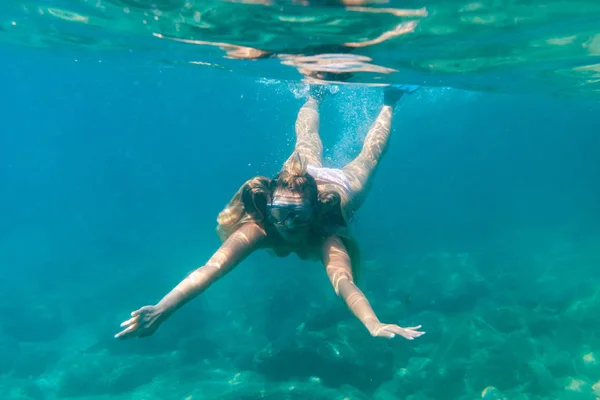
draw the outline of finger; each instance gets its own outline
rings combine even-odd
[[[125,332],[123,331],[120,332],[114,335],[114,338],[121,339],[123,339],[125,335]]]
[[[133,317],[139,316],[142,310],[143,309],[139,309],[134,311],[131,313],[132,318]]]
[[[425,332],[422,332],[416,331],[421,328],[421,325],[416,326],[412,327],[408,327],[404,328],[397,325],[389,325],[394,328],[392,329],[396,332],[400,331],[418,333],[416,334],[421,334]]]
[[[403,328],[396,325],[389,327],[390,331],[391,331],[404,337],[410,340],[411,340],[424,334],[424,332],[420,332],[413,330],[409,328]]]
[[[130,333],[136,329],[138,325],[136,324],[138,323],[134,323],[134,324],[130,326],[122,331],[115,335],[115,338],[121,338],[129,336],[129,332]]]
[[[389,338],[390,339],[395,337],[395,332],[391,331],[389,328],[389,326],[384,326],[378,331],[376,336],[381,337]]]
[[[412,339],[405,331],[403,328],[394,325],[394,326],[387,327],[389,331],[395,334],[397,334],[408,339]]]
[[[405,328],[401,328],[403,331],[405,336],[409,336],[412,338],[414,338],[422,336],[426,332],[423,332],[412,330]]]
[[[378,336],[388,338],[390,339],[395,337],[395,333],[387,329],[383,329]]]
[[[138,319],[137,315],[136,317],[130,318],[130,319],[125,321],[120,324],[120,327],[123,327],[131,325],[134,323],[136,323]]]
[[[400,328],[404,333],[409,334],[412,336],[417,337],[423,335],[425,332],[418,331],[410,328]]]
[[[121,339],[125,339],[130,337],[132,336],[131,333],[133,329],[134,325],[132,325],[132,326],[120,332],[115,335],[115,338]]]

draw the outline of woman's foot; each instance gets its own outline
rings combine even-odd
[[[394,106],[401,97],[406,93],[411,94],[420,88],[420,86],[414,85],[408,85],[405,84],[401,85],[396,85],[386,86],[384,89],[384,104],[387,105]]]

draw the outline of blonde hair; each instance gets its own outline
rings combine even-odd
[[[284,164],[282,169],[273,181],[273,189],[277,188],[288,189],[296,192],[300,192],[306,195],[311,203],[316,204],[318,200],[318,191],[316,182],[312,176],[306,173],[308,164],[306,157],[295,151]]]
[[[270,193],[270,179],[262,176],[258,176],[247,181],[241,186],[227,205],[219,214],[217,218],[217,232],[221,240],[225,240],[242,225],[249,222],[262,222],[265,217],[267,203]]]

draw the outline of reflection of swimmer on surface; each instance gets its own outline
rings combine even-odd
[[[284,53],[276,53],[247,46],[237,45],[228,43],[179,38],[165,35],[158,33],[153,34],[156,38],[167,39],[184,43],[217,47],[225,51],[228,58],[254,60],[258,59],[283,57],[288,58],[296,56],[311,56],[328,53],[344,53],[351,52],[353,48],[369,47],[386,41],[404,34],[413,32],[418,24],[418,21],[407,21],[396,26],[391,30],[384,32],[376,38],[357,42],[348,42],[337,45],[326,45],[308,46],[301,49],[289,50]]]
[[[384,93],[384,105],[366,137],[360,155],[341,169],[326,168],[322,167],[322,144],[319,135],[320,119],[318,109],[327,89],[312,87],[310,96],[299,112],[296,123],[296,141],[295,150],[285,163],[281,171],[272,179],[262,176],[254,177],[243,184],[219,216],[217,230],[224,243],[205,265],[195,270],[155,305],[143,307],[131,313],[132,318],[122,323],[123,330],[117,334],[116,338],[125,338],[149,336],[178,309],[204,291],[220,278],[232,270],[256,249],[268,249],[281,258],[295,252],[301,259],[322,260],[326,272],[337,295],[343,299],[351,311],[362,323],[372,336],[391,338],[398,335],[411,340],[422,335],[419,326],[404,328],[394,324],[383,324],[375,314],[367,298],[355,283],[359,266],[359,248],[348,232],[348,220],[361,207],[369,191],[378,165],[386,151],[390,135],[393,112],[397,102],[405,92],[412,92],[415,88],[407,87],[401,88],[385,88]]]
[[[355,48],[360,48],[367,47],[382,43],[396,37],[413,32],[416,28],[418,24],[419,20],[410,20],[398,23],[394,28],[384,32],[374,39],[367,39],[360,41],[347,42],[339,44],[332,44],[309,46],[299,49],[289,49],[284,52],[276,53],[275,52],[251,47],[222,42],[188,39],[170,36],[159,33],[152,34],[156,37],[185,43],[218,47],[226,52],[226,57],[236,59],[256,60],[257,59],[285,57],[289,58],[297,56],[315,56],[328,53],[346,53],[350,52]],[[399,17],[424,17],[428,15],[425,8],[413,10],[398,9],[392,8],[374,8],[353,6],[344,8],[348,11],[366,13],[389,13]],[[348,0],[351,1],[364,1],[362,0]]]
[[[291,0],[287,3],[298,6],[329,7],[339,7],[341,6],[347,9],[355,8],[362,8],[365,6],[374,5],[389,4],[389,0]],[[426,15],[425,8],[417,9],[409,9],[405,10],[399,9],[379,8],[368,8],[365,12],[390,12],[399,16],[421,16]],[[282,1],[272,0],[224,0],[229,2],[236,3],[256,5],[273,6],[279,5]]]
[[[309,46],[298,49],[288,49],[284,52],[277,53],[247,46],[238,45],[222,42],[217,42],[180,38],[168,36],[158,33],[154,33],[155,37],[191,44],[217,47],[226,52],[224,58],[242,60],[279,59],[283,65],[291,66],[297,69],[299,73],[308,78],[316,78],[308,82],[317,83],[323,82],[322,76],[328,76],[330,82],[334,81],[339,82],[347,81],[355,72],[364,72],[382,74],[388,74],[398,72],[394,69],[373,64],[368,56],[352,54],[356,49],[370,47],[405,34],[413,32],[418,24],[415,19],[398,24],[394,29],[384,32],[376,38],[338,44]]]

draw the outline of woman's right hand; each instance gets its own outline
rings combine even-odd
[[[158,306],[145,306],[131,313],[132,318],[123,322],[120,326],[125,329],[115,335],[115,338],[126,339],[136,337],[144,337],[152,335],[158,328],[164,319],[164,312]]]

